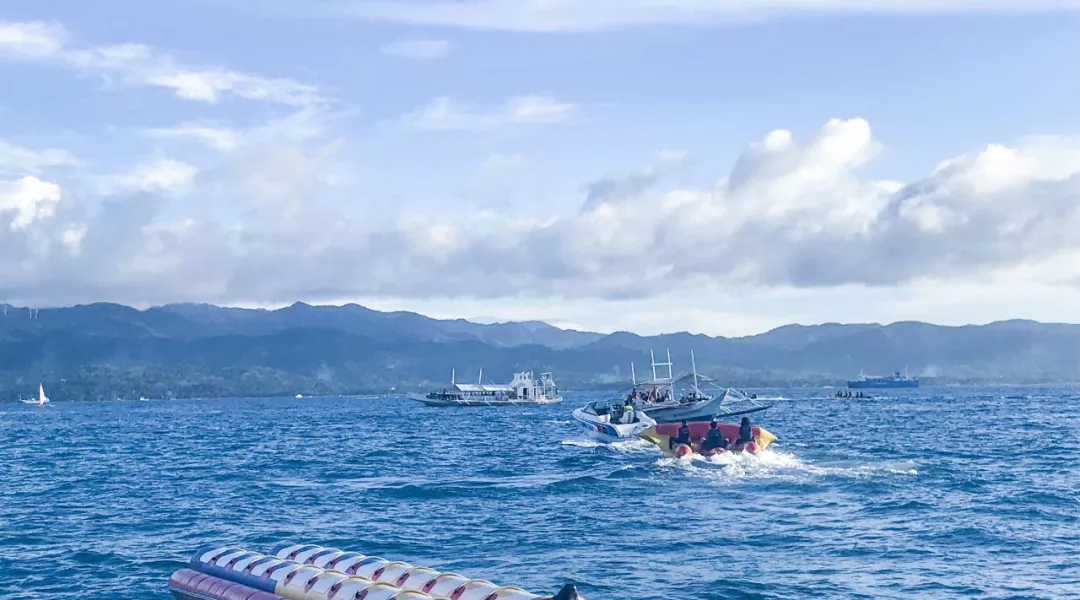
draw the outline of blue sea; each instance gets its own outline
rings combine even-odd
[[[204,544],[229,544],[264,552],[280,541],[311,542],[453,571],[547,594],[572,581],[589,600],[788,598],[1080,598],[1080,388],[931,388],[883,393],[892,397],[869,400],[832,398],[833,390],[754,390],[777,400],[754,420],[776,434],[779,441],[765,454],[712,461],[663,459],[655,448],[641,441],[608,446],[591,442],[569,421],[570,410],[599,395],[569,393],[562,405],[516,408],[428,408],[404,398],[241,399],[0,405],[0,598],[11,600],[58,598],[167,599],[167,577]]]

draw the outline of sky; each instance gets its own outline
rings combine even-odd
[[[143,307],[175,301],[272,308],[293,303],[360,303],[373,308],[485,321],[538,320],[582,330],[748,335],[788,323],[925,321],[953,325],[1017,318],[1080,323],[1080,0],[115,0],[5,0],[0,6],[0,302],[41,307],[108,301]]]

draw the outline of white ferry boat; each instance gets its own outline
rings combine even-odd
[[[409,397],[431,406],[491,406],[548,404],[561,402],[562,398],[554,381],[551,373],[541,373],[539,379],[535,378],[533,372],[529,371],[515,373],[512,381],[506,385],[484,384],[482,377],[483,372],[481,369],[477,384],[457,384],[452,371],[451,386],[423,395],[414,394]]]

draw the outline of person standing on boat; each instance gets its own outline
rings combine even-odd
[[[623,414],[622,423],[626,424],[630,424],[634,422],[635,418],[635,405],[633,399],[628,399],[623,408]]]

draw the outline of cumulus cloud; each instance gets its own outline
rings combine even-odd
[[[866,120],[832,120],[803,142],[784,131],[773,131],[749,146],[715,186],[661,191],[639,184],[615,201],[596,201],[570,214],[531,220],[497,212],[419,214],[363,201],[354,190],[336,194],[319,180],[337,146],[330,144],[305,152],[285,147],[236,153],[197,178],[131,176],[126,190],[144,190],[89,212],[69,195],[30,181],[16,195],[10,186],[3,191],[7,230],[0,240],[0,291],[10,298],[56,303],[105,299],[134,303],[192,300],[235,303],[262,303],[374,298],[470,297],[596,299],[646,298],[670,290],[775,289],[850,285],[887,287],[931,281],[993,281],[1003,276],[1038,284],[1079,281],[1080,139],[1033,138],[948,159],[927,175],[904,182],[866,178],[859,171],[881,151]],[[223,209],[213,218],[151,192],[190,180],[190,202],[211,202]],[[79,242],[77,254],[64,242],[64,233]]]
[[[400,39],[385,44],[379,48],[379,52],[385,55],[398,57],[418,61],[427,61],[437,59],[446,55],[450,48],[450,44],[447,40],[424,39]]]
[[[220,67],[189,65],[171,55],[142,44],[129,43],[80,47],[70,44],[70,36],[62,24],[41,22],[0,22],[0,58],[33,61],[46,61],[71,68],[113,77],[126,84],[166,88],[180,98],[196,101],[215,102],[226,96],[271,102],[294,106],[311,106],[324,102],[319,89],[315,86],[284,78],[255,76]]]
[[[439,131],[463,130],[468,131],[484,131],[512,125],[533,125],[558,123],[570,119],[577,107],[571,103],[557,101],[551,97],[536,95],[512,97],[502,108],[488,112],[472,111],[457,106],[447,97],[439,97],[427,107],[405,118],[410,125],[420,130]]]
[[[33,222],[51,217],[60,198],[60,187],[54,183],[43,181],[31,175],[12,182],[0,182],[0,226],[6,220],[10,230],[26,229]]]
[[[416,0],[327,0],[318,10],[333,16],[351,16],[364,19],[471,28],[532,31],[590,30],[657,23],[721,23],[796,13],[911,13],[1080,11],[1079,0],[737,0],[715,1],[689,0]]]

